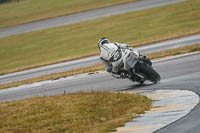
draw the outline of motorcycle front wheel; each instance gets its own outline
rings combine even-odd
[[[145,79],[150,81],[155,84],[160,81],[161,78],[160,75],[153,69],[154,68],[149,65],[144,63],[138,63],[137,65],[138,69],[136,69],[140,72],[138,73],[142,73],[145,77]]]

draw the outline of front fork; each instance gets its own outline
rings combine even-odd
[[[132,79],[130,80],[135,81],[142,84],[143,82],[144,84],[145,78],[143,75],[138,74],[134,72],[133,73],[131,77],[131,78],[128,79]]]
[[[136,69],[138,68],[130,70],[128,76],[129,80],[133,81],[134,83],[135,81],[141,84],[143,84],[145,80],[145,76],[139,73],[137,73],[138,70]],[[140,62],[138,61],[136,65],[134,66],[139,67],[140,63],[139,65]]]

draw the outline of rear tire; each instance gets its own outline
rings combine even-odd
[[[139,67],[139,72],[143,74],[145,76],[145,80],[146,79],[150,81],[155,84],[160,81],[161,77],[160,76],[152,67],[147,64],[143,63],[138,63],[140,64]]]

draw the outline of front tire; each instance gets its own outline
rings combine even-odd
[[[146,77],[144,78],[150,81],[155,84],[160,81],[161,77],[160,76],[152,67],[147,64],[143,63],[138,63],[140,64],[138,70],[139,68],[139,73],[141,73]]]

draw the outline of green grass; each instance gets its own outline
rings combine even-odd
[[[0,38],[0,74],[8,73],[10,72],[22,70],[33,67],[45,65],[61,61],[75,57],[79,57],[98,53],[97,41],[100,37],[104,36],[108,37],[111,41],[115,41],[128,43],[134,46],[142,45],[146,43],[157,41],[184,36],[197,33],[200,33],[200,0],[190,0],[187,1],[171,5],[149,9],[147,10],[129,13],[123,15],[119,15],[83,22],[61,27],[38,31],[17,35],[9,37]]]
[[[5,133],[23,133],[27,132],[48,133],[52,132],[63,133],[106,133],[112,131],[114,131],[116,127],[122,126],[125,122],[129,121],[133,118],[138,116],[138,114],[144,113],[145,110],[149,110],[151,105],[152,101],[146,97],[136,94],[119,93],[99,92],[89,92],[91,93],[86,93],[68,94],[57,96],[52,97],[34,98],[20,101],[4,103],[0,103],[0,132]]]
[[[123,3],[130,2],[135,1],[133,0],[17,0],[20,2],[16,2],[16,1],[4,4],[0,4],[0,27],[6,27],[19,24],[35,21],[43,19],[50,18],[58,16],[61,16],[78,12],[109,6]]]

